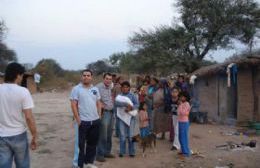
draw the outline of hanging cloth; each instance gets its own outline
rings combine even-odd
[[[234,67],[232,66],[236,64],[232,63],[228,65],[227,68],[227,86],[230,87],[231,87],[231,71],[232,73],[231,68]]]

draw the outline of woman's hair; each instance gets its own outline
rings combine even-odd
[[[150,84],[151,79],[149,75],[146,75],[144,79],[143,83],[147,82],[147,84]]]
[[[159,81],[156,77],[152,77],[151,80],[154,80],[158,85]]]
[[[116,83],[119,83],[121,79],[121,76],[120,76],[116,78]]]
[[[164,96],[164,100],[165,112],[169,112],[171,110],[172,98],[171,92],[169,87],[168,82],[165,78],[161,78],[163,79],[160,79],[160,83],[163,90]]]

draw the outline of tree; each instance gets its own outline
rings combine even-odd
[[[215,50],[219,48],[227,48],[232,46],[234,39],[235,39],[245,44],[251,44],[252,41],[257,31],[260,27],[259,17],[260,15],[260,10],[258,4],[252,0],[179,0],[178,5],[180,9],[181,13],[181,19],[187,34],[190,38],[190,44],[186,46],[187,51],[191,56],[197,58],[195,59],[201,60],[205,57],[210,50]]]
[[[7,65],[9,63],[13,61],[17,61],[16,53],[12,50],[7,47],[6,44],[4,44],[2,40],[3,40],[6,29],[6,27],[4,23],[5,22],[0,20],[0,72],[4,72]]]
[[[3,20],[0,20],[0,42],[2,42],[6,29],[6,28],[5,24]]]
[[[91,69],[92,70],[94,74],[99,75],[104,73],[105,72],[115,72],[117,71],[115,67],[114,67],[108,63],[110,61],[106,60],[98,60],[98,61],[91,63],[86,66],[87,69]]]
[[[4,72],[6,67],[8,64],[9,63],[14,61],[17,62],[18,60],[16,56],[16,53],[12,50],[7,47],[4,43],[0,42],[0,72]]]
[[[179,0],[177,4],[181,14],[180,19],[181,22],[172,26],[164,26],[158,27],[154,30],[146,31],[142,29],[129,38],[129,42],[137,54],[142,58],[143,55],[148,55],[149,53],[150,60],[154,68],[161,70],[170,69],[172,65],[183,66],[186,72],[190,72],[198,68],[203,64],[203,60],[209,52],[221,48],[227,49],[231,47],[235,39],[245,44],[251,45],[257,32],[259,31],[260,24],[259,20],[260,14],[260,10],[257,3],[252,0]]]
[[[55,61],[57,60],[51,59],[43,59],[39,61],[35,67],[34,70],[35,71],[39,73],[43,76],[45,76],[45,78],[62,77],[64,75],[64,71],[60,65]]]

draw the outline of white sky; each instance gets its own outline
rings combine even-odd
[[[86,64],[95,61],[99,59],[106,58],[113,53],[128,50],[127,38],[133,33],[141,28],[147,29],[162,25],[170,25],[174,16],[178,16],[173,6],[174,0],[0,0],[0,18],[4,20],[9,29],[5,41],[9,47],[15,50],[21,63],[31,63],[36,64],[41,58],[53,58],[57,60],[63,68],[70,69],[80,69],[84,68]]]

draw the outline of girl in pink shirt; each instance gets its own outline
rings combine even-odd
[[[140,135],[142,138],[145,137],[150,134],[149,125],[149,119],[147,111],[147,105],[143,102],[144,103],[140,103],[139,110],[139,119],[140,131]]]
[[[188,92],[181,92],[180,95],[180,99],[181,101],[177,111],[178,113],[179,131],[179,139],[181,147],[181,151],[183,155],[189,157],[191,153],[189,147],[189,115],[191,107],[190,106],[189,102],[190,98]]]

